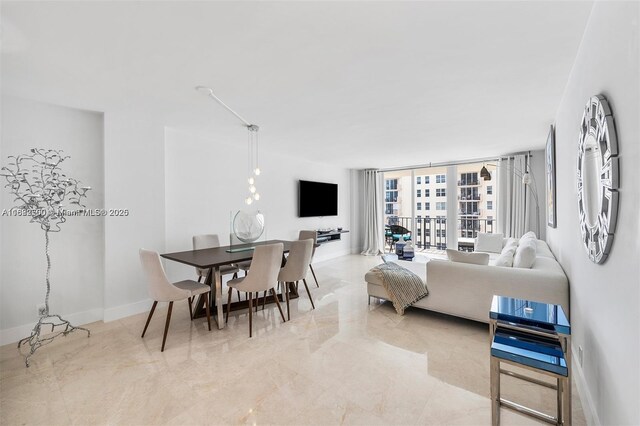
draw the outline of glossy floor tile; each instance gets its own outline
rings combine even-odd
[[[160,352],[166,308],[158,309],[143,340],[140,336],[147,313],[108,323],[90,323],[91,338],[82,333],[72,334],[38,350],[28,370],[14,344],[0,348],[0,425],[32,424],[116,424],[133,425],[156,424],[196,425],[202,424],[363,425],[385,424],[490,425],[488,325],[409,308],[404,316],[398,316],[389,302],[368,304],[363,274],[380,259],[353,255],[320,263],[315,267],[321,288],[308,279],[317,309],[313,310],[305,292],[291,303],[291,321],[283,323],[274,305],[254,315],[254,337],[249,339],[247,311],[232,312],[227,329],[208,332],[204,318],[190,322],[186,302],[175,303],[165,352]],[[553,391],[507,378],[502,381],[505,396],[552,414],[556,407]],[[540,424],[536,421],[502,409],[502,425]],[[580,400],[574,387],[573,412],[575,426],[585,423]]]

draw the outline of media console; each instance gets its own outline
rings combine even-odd
[[[317,231],[317,243],[320,244],[324,244],[324,243],[340,241],[341,239],[341,235],[350,232],[344,229],[339,231],[338,230],[324,231]]]

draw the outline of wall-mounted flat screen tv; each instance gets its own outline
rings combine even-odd
[[[330,216],[338,216],[338,184],[299,180],[299,217]]]

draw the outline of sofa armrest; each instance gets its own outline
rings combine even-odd
[[[464,295],[464,299],[476,298],[477,302],[483,304],[477,314],[483,317],[488,316],[490,300],[493,294],[562,305],[565,311],[569,316],[569,289],[567,277],[560,268],[542,269],[530,269],[477,265],[438,260],[431,260],[427,266],[427,287],[432,295],[444,294],[448,297],[459,297]]]

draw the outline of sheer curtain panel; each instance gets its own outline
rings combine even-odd
[[[364,171],[364,246],[363,255],[378,255],[383,253],[384,241],[383,205],[382,174],[376,170],[371,169]]]
[[[498,210],[497,225],[500,233],[503,233],[507,237],[513,237],[518,238],[525,233],[525,226],[527,217],[525,197],[525,186],[522,181],[522,174],[526,169],[526,160],[525,155],[517,155],[512,158],[499,160],[497,169],[498,191]]]

